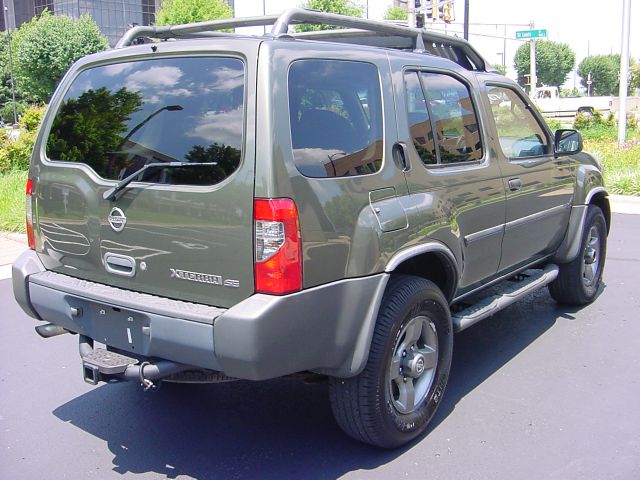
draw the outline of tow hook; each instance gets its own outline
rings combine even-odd
[[[138,381],[145,391],[154,391],[158,390],[160,383],[163,379],[193,368],[187,365],[181,364],[166,360],[160,360],[152,362],[146,361],[141,362],[136,358],[131,357],[115,352],[101,348],[93,348],[93,340],[85,335],[80,335],[79,342],[79,349],[83,367],[83,374],[85,382],[95,385],[102,381],[118,380],[131,381]]]
[[[151,391],[153,392],[158,391],[161,385],[161,379],[159,382],[155,383],[149,379],[144,377],[144,368],[151,365],[150,362],[145,361],[140,365],[139,370],[139,378],[141,386],[144,392]]]

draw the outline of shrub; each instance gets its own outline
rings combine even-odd
[[[4,133],[0,139],[0,174],[16,170],[27,170],[34,145],[36,136],[35,132],[22,131],[19,136],[15,141],[8,138]]]
[[[14,140],[8,137],[4,130],[0,135],[0,174],[5,174],[11,171],[23,171],[29,169],[29,163],[33,149],[37,132],[46,106],[31,106],[25,110],[20,121],[20,132],[18,138]]]
[[[6,123],[13,123],[14,117],[13,103],[11,101],[4,104],[0,109],[0,116],[4,121]],[[16,102],[16,113],[19,119],[24,112],[28,107],[28,104],[21,102]]]
[[[36,133],[40,125],[43,116],[47,106],[36,106],[31,106],[24,110],[19,123],[21,128],[27,132]]]
[[[597,111],[592,115],[586,115],[582,113],[577,114],[574,121],[574,128],[581,131],[583,138],[594,140],[610,140],[612,141],[617,139],[617,127],[614,114],[610,112],[606,120],[604,118],[601,112]],[[627,116],[627,138],[631,138],[638,135],[638,125],[633,114]]]
[[[575,129],[583,131],[591,126],[591,120],[590,116],[586,115],[582,112],[578,112],[575,117],[573,125]]]

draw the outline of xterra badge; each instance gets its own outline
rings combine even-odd
[[[206,283],[214,285],[221,285],[229,287],[239,288],[239,280],[224,279],[219,275],[188,271],[178,269],[170,268],[170,272],[171,278],[175,278],[183,280],[201,283]]]
[[[126,224],[127,219],[122,209],[118,208],[119,207],[115,207],[111,209],[111,210],[107,218],[110,225],[113,230],[117,232],[121,232],[124,228]]]

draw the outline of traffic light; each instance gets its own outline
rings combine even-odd
[[[449,2],[445,4],[444,3],[442,10],[442,16],[443,20],[447,23],[452,23],[455,19],[454,11],[453,2]]]
[[[427,0],[427,4],[431,4],[431,6],[427,6],[425,10],[426,17],[433,20],[437,19],[438,12],[436,4],[437,4],[437,0]]]
[[[425,15],[420,13],[416,14],[416,27],[421,29],[424,28],[425,24]]]
[[[415,9],[419,9],[421,6],[421,0],[414,0],[414,7]]]

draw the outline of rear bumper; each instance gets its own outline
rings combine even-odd
[[[378,307],[388,279],[388,274],[339,281],[286,296],[254,295],[228,309],[224,309],[174,300],[103,285],[48,271],[43,266],[35,252],[28,250],[13,264],[13,288],[17,302],[31,317],[49,322],[116,348],[146,357],[166,360],[222,372],[232,377],[256,380],[267,379],[302,371],[311,370],[344,377],[355,375],[363,368],[366,361]]]

